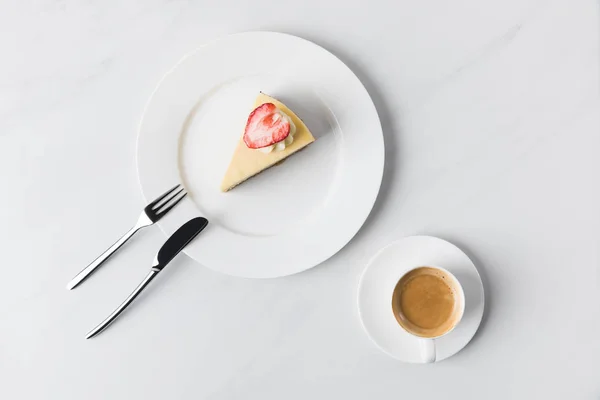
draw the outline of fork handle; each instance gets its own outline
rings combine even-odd
[[[127,232],[116,242],[111,246],[91,263],[80,272],[68,283],[67,288],[70,290],[76,287],[86,279],[93,273],[107,260],[121,247],[143,226],[137,224]]]
[[[125,300],[120,306],[111,313],[108,317],[92,330],[87,334],[86,339],[89,339],[99,334],[118,318],[119,316],[135,299],[145,288],[158,274],[161,270],[159,269],[152,268],[143,280]]]

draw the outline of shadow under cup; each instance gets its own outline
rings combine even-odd
[[[464,294],[461,286],[457,279],[449,272],[441,268],[428,266],[422,266],[409,271],[401,277],[394,289],[392,297],[392,310],[397,321],[404,330],[413,335],[425,338],[436,338],[444,335],[451,331],[461,320],[464,309]]]

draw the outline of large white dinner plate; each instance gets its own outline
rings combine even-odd
[[[190,195],[158,224],[166,234],[171,234],[186,220],[201,214],[210,221],[209,227],[184,250],[188,255],[206,267],[235,276],[262,278],[290,275],[313,267],[335,254],[354,236],[366,219],[376,199],[381,182],[384,162],[384,147],[381,126],[373,102],[359,80],[346,65],[326,50],[308,41],[286,34],[266,32],[251,32],[224,37],[201,47],[184,58],[162,79],[147,105],[140,125],[137,146],[138,175],[144,197],[149,201],[178,182],[183,183]],[[317,140],[304,150],[226,193],[219,192],[220,183],[259,90],[271,95],[285,103],[303,119]]]

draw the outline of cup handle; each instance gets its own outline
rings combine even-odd
[[[420,339],[421,356],[424,363],[434,363],[436,360],[436,348],[434,339]]]

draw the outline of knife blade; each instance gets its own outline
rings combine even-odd
[[[176,232],[171,235],[159,250],[155,258],[153,268],[163,268],[205,228],[208,224],[208,220],[201,217],[197,217],[187,222],[179,228]]]

